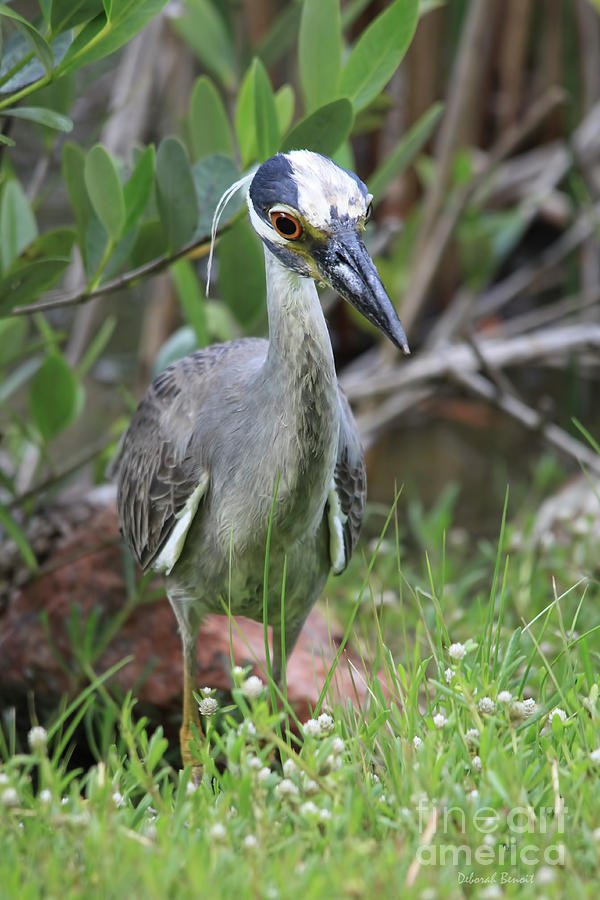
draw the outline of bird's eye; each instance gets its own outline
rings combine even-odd
[[[371,217],[373,209],[373,205],[372,201],[370,201],[367,207],[366,213],[365,216],[365,223],[368,222]]]
[[[302,227],[298,219],[288,213],[280,211],[274,211],[270,213],[271,222],[277,233],[281,236],[289,240],[294,240],[299,238],[302,233]]]

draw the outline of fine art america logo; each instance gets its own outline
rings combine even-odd
[[[559,837],[565,833],[565,819],[568,809],[559,803],[558,808],[542,808],[534,811],[531,807],[520,806],[501,813],[490,807],[480,807],[469,818],[468,828],[466,811],[460,807],[433,808],[421,798],[418,805],[419,831],[424,836],[417,852],[417,866],[448,866],[468,870],[470,866],[494,867],[496,871],[479,875],[475,870],[459,872],[458,883],[477,884],[518,884],[533,883],[536,869],[541,866],[563,865],[565,860],[565,846]],[[471,835],[470,843],[445,842],[439,839],[441,835]],[[472,840],[474,832],[481,836],[481,840]],[[539,838],[545,835],[549,837],[548,841]]]

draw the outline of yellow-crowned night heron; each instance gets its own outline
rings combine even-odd
[[[264,243],[270,339],[247,338],[202,349],[169,366],[154,380],[134,415],[124,439],[119,465],[118,507],[123,536],[142,567],[164,573],[167,593],[181,631],[184,660],[184,692],[181,746],[184,763],[190,762],[191,722],[200,728],[198,708],[193,699],[197,636],[205,613],[223,613],[223,600],[233,614],[263,619],[263,578],[268,525],[272,516],[268,593],[268,621],[273,630],[273,675],[281,677],[281,595],[284,564],[286,560],[284,624],[285,653],[291,653],[306,617],[321,592],[330,571],[339,574],[345,569],[356,544],[364,510],[366,487],[364,461],[355,420],[337,381],[331,343],[313,279],[329,284],[405,352],[409,352],[404,331],[361,239],[373,199],[360,179],[325,157],[306,150],[276,155],[261,165],[251,181],[247,201],[252,225]]]

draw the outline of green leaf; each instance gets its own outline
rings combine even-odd
[[[135,241],[130,253],[130,257],[131,265],[136,268],[164,255],[167,250],[166,236],[161,223],[158,219],[151,219],[141,222],[135,237]]]
[[[0,261],[4,272],[8,271],[12,263],[19,255],[37,236],[37,226],[27,198],[19,182],[13,179],[5,184],[0,203],[0,233],[2,237],[0,249]]]
[[[353,48],[342,73],[339,92],[352,99],[356,111],[360,110],[373,100],[386,85],[399,65],[409,45],[415,30],[418,18],[419,0],[396,0],[373,21],[362,34]]]
[[[235,118],[236,133],[241,156],[242,165],[244,169],[258,157],[255,121],[254,92],[254,70],[251,65],[245,75],[238,95]]]
[[[49,441],[66,428],[76,417],[81,407],[83,398],[83,390],[76,376],[59,352],[53,352],[48,355],[32,380],[29,389],[29,406],[32,419],[45,443]]]
[[[318,109],[302,120],[287,134],[280,147],[283,152],[294,149],[307,149],[327,155],[332,156],[349,135],[353,124],[353,109],[352,104],[347,98],[341,98]]]
[[[195,335],[195,342],[197,348],[207,346],[209,342],[207,328],[205,306],[206,300],[191,262],[186,259],[180,259],[171,266],[170,271],[183,312],[187,321],[192,328]]]
[[[240,174],[234,162],[228,157],[216,155],[194,164],[193,173],[198,201],[198,220],[194,238],[210,237],[213,216],[217,205],[222,195],[229,186],[239,179]],[[221,225],[225,224],[234,214],[244,206],[244,198],[242,192],[238,192],[229,202],[224,209],[221,219]]]
[[[126,213],[123,234],[127,233],[138,221],[144,212],[151,197],[154,184],[155,154],[154,145],[149,145],[141,155],[132,174],[124,186],[123,191]]]
[[[24,265],[0,279],[0,316],[5,316],[11,314],[13,308],[36,299],[42,292],[56,283],[70,263],[70,258],[48,258]]]
[[[63,257],[67,258],[70,256],[75,239],[75,233],[74,229],[65,227],[52,230],[41,235],[28,246],[21,256],[23,263],[27,263],[51,257]]]
[[[85,166],[85,154],[81,147],[72,142],[66,142],[63,148],[62,157],[62,175],[73,211],[77,228],[78,243],[85,260],[85,238],[89,224],[94,216],[94,212],[86,189],[84,172]]]
[[[26,536],[19,525],[15,520],[6,506],[0,502],[0,522],[7,534],[14,542],[17,546],[22,557],[29,568],[35,570],[38,564],[32,549]]]
[[[98,218],[110,236],[115,240],[121,235],[125,221],[125,204],[123,190],[114,161],[106,149],[100,144],[96,144],[88,153],[85,159],[84,174],[85,183],[92,206]]]
[[[339,0],[304,0],[299,32],[298,47],[300,82],[307,111],[311,111],[324,105],[338,96],[338,87],[341,68],[342,48]]]
[[[0,114],[6,116],[28,120],[62,132],[70,132],[73,128],[73,123],[69,118],[55,111],[41,107],[20,107],[12,109],[3,109]]]
[[[245,328],[256,326],[257,322],[265,313],[265,279],[264,256],[262,244],[248,221],[243,219],[221,235],[218,249],[219,267],[219,296],[225,301],[239,323]]]
[[[256,54],[267,68],[278,62],[289,51],[293,48],[297,37],[302,8],[302,3],[293,2],[284,5],[281,11],[267,32],[261,40],[256,50]]]
[[[171,22],[179,37],[190,46],[203,66],[220,81],[223,86],[232,89],[235,84],[235,53],[232,41],[223,18],[217,10],[216,5],[208,0],[188,0],[185,13]]]
[[[170,249],[176,250],[190,240],[196,228],[198,220],[198,207],[194,179],[185,148],[177,138],[167,138],[159,145],[156,161],[156,183],[158,208]]]
[[[198,160],[217,153],[233,156],[234,152],[233,144],[228,117],[222,100],[215,86],[208,76],[202,76],[197,79],[191,96],[189,120],[190,134],[193,158]]]
[[[276,152],[279,141],[279,132],[275,100],[271,84],[262,62],[257,57],[253,63],[254,97],[254,109],[257,146],[260,160],[265,160]]]
[[[437,103],[432,105],[408,131],[402,138],[396,147],[380,165],[369,179],[369,188],[375,197],[382,196],[386,188],[395,177],[407,168],[432,134],[443,112],[443,104]]]
[[[54,55],[51,47],[37,29],[29,22],[4,3],[0,3],[0,16],[4,16],[10,18],[29,43],[33,51],[42,63],[47,73],[50,73],[54,65]]]
[[[0,364],[5,367],[13,358],[19,354],[28,331],[28,323],[24,317],[11,317],[13,318],[0,319]]]
[[[49,20],[51,29],[54,35],[62,32],[69,28],[86,22],[103,12],[103,7],[102,0],[52,0]]]
[[[12,93],[45,77],[46,70],[37,57],[18,68],[11,77],[0,85],[0,93]],[[0,80],[4,78],[19,65],[24,58],[29,55],[31,51],[30,44],[21,33],[14,33],[6,43],[3,56],[0,65]],[[51,45],[55,66],[61,61],[72,41],[72,32],[66,32],[53,40]]]
[[[278,122],[279,134],[285,134],[290,127],[293,119],[295,103],[295,98],[293,89],[290,84],[285,84],[275,93],[275,102]]]
[[[91,20],[79,33],[71,45],[58,69],[59,74],[74,70],[106,57],[117,50],[132,38],[159,13],[168,0],[113,0],[109,20],[104,13]]]

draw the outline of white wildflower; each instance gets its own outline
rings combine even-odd
[[[318,718],[318,723],[321,730],[321,734],[325,735],[330,733],[333,729],[334,725],[334,721],[332,717],[327,713],[322,713]]]
[[[497,699],[499,703],[504,704],[509,704],[512,700],[512,693],[507,690],[503,690],[498,694]]]
[[[283,778],[275,788],[275,793],[280,797],[294,797],[299,795],[298,787],[288,778]]]
[[[125,800],[122,794],[118,790],[113,792],[112,797],[113,803],[118,807],[123,807],[125,804]]]
[[[223,824],[219,823],[215,823],[210,827],[209,832],[210,837],[216,840],[223,840],[226,836],[226,830]]]
[[[465,646],[461,643],[452,643],[449,648],[448,651],[450,657],[456,660],[462,660],[466,654],[466,650]]]
[[[552,867],[546,865],[539,868],[536,874],[536,883],[540,885],[548,885],[554,882],[556,877],[556,873]]]
[[[557,707],[552,709],[548,715],[548,721],[551,725],[554,716],[558,716],[561,722],[565,722],[568,718],[566,712],[561,708]]]
[[[48,735],[47,734],[46,729],[41,726],[33,726],[28,733],[28,743],[31,750],[35,752],[40,752],[46,749]]]
[[[478,729],[474,728],[467,730],[465,734],[465,738],[468,745],[475,746],[479,744],[480,736]]]
[[[9,779],[7,774],[3,772],[0,772],[0,785],[5,785],[9,783]]]
[[[212,695],[213,689],[207,686],[206,686],[201,689],[200,693],[205,697],[209,697]]]
[[[195,793],[198,787],[199,786],[192,781],[189,781],[186,786],[186,796],[190,796]]]
[[[485,714],[492,714],[495,709],[495,703],[489,696],[485,696],[479,699],[478,705],[479,711]]]
[[[314,779],[306,778],[303,785],[305,795],[312,796],[318,794],[320,789],[318,784]]]
[[[435,727],[439,729],[443,728],[447,724],[447,720],[446,716],[442,713],[438,713],[433,716],[433,723]]]
[[[1,802],[4,807],[10,808],[17,807],[19,803],[19,799],[16,789],[9,787],[5,788],[0,797]]]
[[[205,696],[199,703],[199,711],[201,715],[206,716],[210,716],[215,715],[218,709],[218,701],[214,698],[209,696]]]
[[[52,793],[47,787],[40,792],[39,797],[40,802],[46,805],[51,803],[52,799]]]
[[[238,727],[237,732],[238,735],[247,735],[251,736],[256,735],[256,728],[253,722],[249,719],[245,719]]]
[[[238,678],[242,676],[244,673],[244,668],[238,665],[237,665],[233,667],[232,672],[233,676]]]
[[[331,819],[332,818],[330,810],[326,809],[321,809],[319,813],[319,818],[320,816],[321,821],[326,821]]]
[[[590,759],[593,763],[598,764],[600,764],[600,748],[598,748],[590,752]]]
[[[249,834],[244,837],[242,843],[245,849],[256,849],[258,846],[258,840],[255,835]]]
[[[444,672],[445,680],[447,684],[450,684],[454,676],[454,671],[451,667],[447,667]]]
[[[371,782],[374,784],[378,784],[380,783],[380,779],[376,772],[370,772],[369,774]]]
[[[246,763],[249,768],[257,771],[263,768],[263,764],[260,758],[254,754],[249,754],[246,758]]]
[[[321,727],[318,720],[314,719],[309,719],[302,725],[303,731],[305,736],[317,737],[321,737]]]
[[[336,737],[332,739],[331,748],[332,751],[335,755],[339,756],[343,754],[345,750],[345,743],[340,737]]]
[[[264,782],[272,773],[270,767],[262,767],[257,773],[257,777],[260,782]]]
[[[298,768],[296,764],[293,759],[287,759],[283,765],[283,772],[285,776],[289,778],[293,775],[298,772]]]
[[[342,761],[341,757],[330,754],[326,758],[323,762],[320,767],[320,774],[325,775],[340,769],[342,765]]]
[[[533,715],[537,708],[537,704],[534,698],[528,698],[523,701],[523,705],[528,715]]]
[[[481,771],[482,767],[482,764],[481,759],[479,755],[475,755],[472,759],[472,767],[477,771]]]
[[[413,745],[415,750],[417,750],[422,746],[423,742],[421,738],[419,736],[415,735],[413,738]]]
[[[242,686],[242,690],[245,696],[250,699],[257,699],[262,694],[264,687],[263,681],[257,675],[252,675],[243,681]]]
[[[319,809],[314,802],[309,800],[305,802],[301,805],[299,809],[300,813],[304,816],[308,816],[319,815]]]

